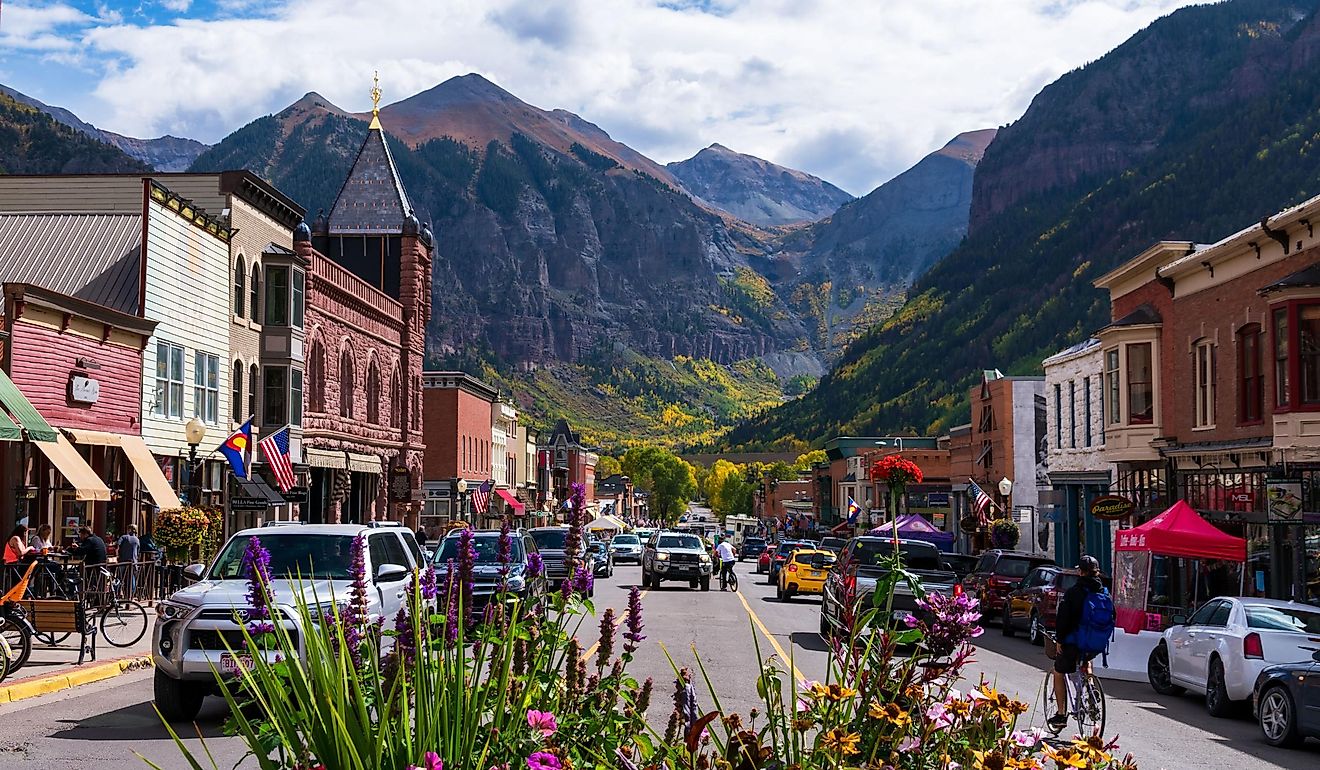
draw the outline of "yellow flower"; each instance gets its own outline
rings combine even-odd
[[[884,721],[899,727],[907,726],[911,721],[909,713],[901,708],[898,704],[893,702],[883,705],[876,703],[871,703],[868,708],[868,714],[871,718]]]
[[[1008,767],[1003,754],[997,751],[972,751],[973,759],[972,770],[1004,770]]]
[[[1113,758],[1106,750],[1104,740],[1099,736],[1093,735],[1084,739],[1074,739],[1072,746],[1089,761],[1093,763],[1106,762],[1111,762]]]
[[[811,729],[814,725],[814,720],[810,718],[798,718],[793,720],[792,725],[794,729],[800,732],[805,732]]]
[[[956,699],[947,702],[945,705],[948,712],[956,717],[964,717],[971,713],[972,706],[972,702],[962,699]]]
[[[824,746],[829,750],[838,754],[847,755],[855,754],[859,752],[860,735],[856,733],[849,733],[841,728],[833,728],[824,734],[821,739]]]
[[[837,703],[855,696],[859,693],[855,690],[836,683],[827,685],[822,685],[817,683],[812,685],[808,693],[813,699],[822,700],[826,700]]]
[[[1073,747],[1063,747],[1056,750],[1050,749],[1046,749],[1046,757],[1055,762],[1059,768],[1080,768],[1084,770],[1092,765],[1083,754]]]
[[[1026,703],[1012,698],[982,683],[973,694],[973,698],[977,701],[976,706],[995,715],[1001,721],[1007,723],[1013,721],[1014,717],[1025,712],[1030,707]]]

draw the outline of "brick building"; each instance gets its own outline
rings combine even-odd
[[[549,479],[548,500],[554,503],[556,512],[562,503],[569,498],[571,484],[584,484],[587,503],[593,503],[595,493],[595,467],[597,456],[583,445],[578,434],[572,430],[564,419],[560,419],[545,438],[541,450],[544,464],[549,468]]]
[[[293,235],[294,251],[306,268],[306,380],[304,417],[304,461],[310,466],[309,503],[305,518],[315,522],[403,519],[414,526],[420,504],[424,445],[422,418],[422,372],[425,332],[431,313],[432,232],[418,222],[390,154],[378,116],[373,116],[369,131],[328,217],[319,215],[310,229],[302,224]]]
[[[1247,592],[1308,601],[1320,600],[1320,352],[1320,240],[1315,237],[1313,222],[1320,221],[1320,197],[1266,218],[1212,245],[1163,241],[1095,282],[1110,293],[1113,321],[1098,333],[1104,352],[1106,457],[1116,464],[1115,492],[1131,498],[1141,517],[1163,509],[1175,499],[1183,499],[1218,527],[1248,540]],[[1271,496],[1293,499],[1298,506],[1270,508]]]
[[[498,400],[497,390],[471,375],[456,371],[428,371],[423,374],[423,428],[428,439],[424,465],[424,485],[426,498],[423,525],[428,530],[442,525],[451,518],[464,518],[466,512],[460,508],[467,502],[457,491],[461,479],[470,491],[490,478],[492,445],[492,411]]]

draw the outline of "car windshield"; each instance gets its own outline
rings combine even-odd
[[[498,564],[499,534],[476,534],[473,538],[473,547],[477,554],[476,563],[481,564]],[[451,560],[457,561],[459,557],[459,537],[451,536],[445,538],[436,552],[434,561],[439,564],[443,564]],[[520,538],[511,536],[509,540],[511,561],[509,563],[521,563],[523,559],[523,552]]]
[[[793,562],[800,564],[810,564],[815,557],[819,556],[823,557],[825,565],[832,564],[836,561],[836,557],[832,554],[822,554],[818,552],[798,551],[793,555]]]
[[[703,544],[700,538],[694,535],[663,535],[659,537],[658,548],[664,548],[703,549]]]
[[[751,537],[745,539],[745,544],[750,545],[764,545],[765,541],[763,538]]]
[[[1026,576],[1031,570],[1037,566],[1041,566],[1041,563],[1032,561],[1028,559],[1009,557],[1001,557],[998,561],[995,568],[994,573],[999,576],[1014,578],[1021,578]]]
[[[907,568],[921,570],[938,570],[942,569],[938,550],[933,547],[920,544],[901,542],[899,546],[902,562]],[[853,556],[860,564],[873,565],[892,555],[893,547],[892,541],[875,540],[858,541]]]
[[[535,542],[539,550],[563,550],[567,536],[568,530],[565,528],[534,530],[529,533]]]
[[[350,535],[263,534],[259,536],[260,545],[270,553],[269,575],[276,579],[313,579],[350,580],[350,552],[354,538]],[[232,538],[216,560],[208,574],[210,580],[248,579],[243,563],[243,555],[254,536],[246,535]]]
[[[635,535],[617,535],[612,540],[613,544],[618,545],[639,545],[640,543],[639,538]]]
[[[782,555],[786,555],[796,551],[797,550],[808,547],[803,543],[781,543],[778,548],[778,554]]]
[[[1320,632],[1320,612],[1299,607],[1286,607],[1246,604],[1245,608],[1249,627],[1266,630],[1281,630],[1312,634]]]

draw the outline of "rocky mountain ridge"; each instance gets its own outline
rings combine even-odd
[[[841,205],[854,199],[851,195],[820,178],[749,155],[736,152],[716,142],[685,160],[665,164],[668,170],[686,190],[699,200],[742,220],[757,225],[772,226],[812,222],[830,215]]]
[[[39,109],[9,96],[8,90],[0,90],[0,170],[0,174],[103,173],[147,171],[146,166],[114,146],[99,141],[63,124]]]
[[[137,139],[97,128],[65,108],[51,106],[6,86],[0,84],[0,92],[18,102],[34,108],[95,140],[115,147],[154,170],[165,172],[185,171],[207,146],[195,140],[167,135],[153,139]]]

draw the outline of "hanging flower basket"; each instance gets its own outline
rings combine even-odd
[[[991,545],[996,548],[1007,549],[1013,549],[1018,545],[1020,538],[1020,529],[1016,523],[1009,519],[998,519],[991,525]]]
[[[189,560],[195,556],[198,549],[205,541],[211,522],[211,518],[207,510],[197,507],[182,507],[161,512],[158,516],[153,529],[152,535],[157,544],[163,549],[168,562],[177,563]]]

